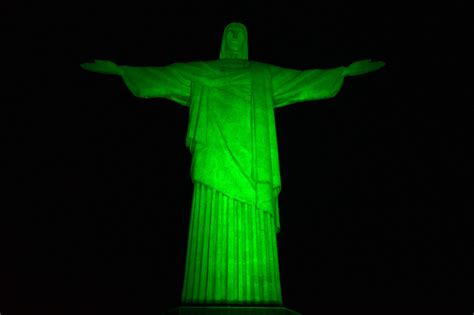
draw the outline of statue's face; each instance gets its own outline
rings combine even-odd
[[[237,27],[229,27],[227,31],[226,32],[226,43],[227,47],[230,51],[234,51],[236,52],[241,50],[244,44],[244,32],[241,28]]]

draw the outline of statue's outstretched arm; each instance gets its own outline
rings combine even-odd
[[[139,67],[123,65],[119,66],[113,62],[105,60],[95,60],[95,63],[85,63],[81,64],[82,68],[89,71],[105,74],[109,74],[120,75],[128,88],[134,96],[142,98],[167,98],[185,106],[189,106],[188,102],[191,92],[191,80],[186,78],[186,73],[190,71],[185,65],[175,64],[162,67]]]
[[[357,61],[346,67],[344,69],[343,75],[346,76],[353,76],[360,75],[375,71],[385,66],[385,62],[381,61],[373,61],[370,59],[367,59],[363,60]]]
[[[109,74],[122,75],[123,73],[123,69],[122,69],[117,65],[113,62],[105,60],[95,60],[95,62],[93,63],[82,63],[81,66],[83,69],[94,72],[105,74]]]

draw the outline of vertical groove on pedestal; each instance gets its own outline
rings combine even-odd
[[[259,239],[262,245],[261,249],[262,259],[262,268],[264,271],[262,274],[262,294],[264,302],[270,300],[269,290],[270,292],[270,280],[269,276],[271,272],[270,266],[268,262],[269,257],[268,256],[268,245],[266,241],[266,235],[265,230],[266,232],[265,220],[268,214],[263,211],[258,211],[259,215],[259,222],[260,232]]]
[[[237,231],[237,242],[238,246],[237,259],[238,290],[237,295],[237,301],[244,301],[244,294],[245,284],[244,279],[245,271],[244,267],[245,261],[245,257],[243,251],[245,244],[243,237],[242,216],[246,209],[244,209],[244,204],[240,203],[241,202],[236,202],[238,215],[236,219]]]
[[[197,216],[195,211],[191,211],[190,225],[189,228],[188,243],[186,259],[185,272],[184,284],[182,294],[182,300],[184,301],[187,297],[191,295],[190,293],[192,289],[192,284],[194,281],[194,273],[193,266],[195,265],[190,262],[195,260],[195,239],[196,239],[195,235],[196,225],[197,225],[195,221]],[[192,209],[196,208],[197,197],[194,197],[192,203]],[[200,188],[199,187],[195,187],[196,191]]]
[[[196,297],[197,288],[195,288],[196,284],[200,280],[196,277],[198,277],[198,273],[196,269],[198,268],[198,242],[200,233],[199,229],[200,225],[200,218],[201,214],[199,211],[195,211],[194,216],[196,217],[195,222],[195,226],[193,227],[195,231],[194,236],[192,241],[193,245],[193,254],[194,252],[193,258],[190,262],[191,269],[190,267],[191,280],[189,296],[194,300],[195,295]],[[195,196],[196,200],[195,204],[196,208],[194,209],[200,208],[201,204],[201,187],[196,187]],[[193,300],[189,302],[194,302]]]
[[[248,228],[248,211],[250,210],[250,206],[248,204],[244,204],[242,214],[240,217],[242,222],[242,226],[245,227],[243,230],[244,255],[242,264],[243,266],[244,292],[243,301],[251,301],[251,290],[250,286],[251,282],[251,273],[250,271],[251,263],[249,262],[251,257],[250,254],[250,247],[249,249],[250,240]]]
[[[254,259],[255,259],[253,243],[253,232],[251,228],[252,218],[252,208],[250,205],[246,214],[247,236],[246,244],[249,255],[246,261],[247,271],[247,275],[248,301],[253,301],[255,296],[254,275],[254,270],[255,266]]]
[[[225,292],[223,286],[223,279],[225,279],[225,276],[223,268],[224,260],[224,247],[223,249],[225,237],[223,235],[224,219],[222,211],[219,211],[225,206],[222,198],[219,202],[219,209],[217,212],[217,222],[216,245],[216,291],[214,296],[212,300],[216,302],[224,299]]]
[[[213,195],[211,207],[210,230],[209,246],[208,265],[208,275],[206,296],[209,301],[215,301],[216,283],[216,273],[212,271],[217,269],[216,260],[216,253],[217,247],[216,247],[218,240],[217,227],[218,219],[219,193],[213,190]]]
[[[198,281],[196,268],[199,268],[197,263],[198,259],[198,242],[200,233],[199,229],[200,225],[200,215],[201,213],[197,211],[193,211],[193,215],[195,219],[193,223],[194,223],[193,229],[194,233],[193,234],[193,238],[191,242],[192,253],[189,268],[190,279],[191,283],[189,285],[189,297],[195,297],[195,286]],[[201,186],[196,186],[195,199],[194,203],[195,209],[201,207]]]
[[[234,234],[233,221],[234,214],[233,211],[233,200],[229,198],[228,203],[228,211],[226,229],[228,242],[227,249],[228,250],[227,259],[228,266],[227,267],[227,288],[235,288],[234,277],[234,263],[235,259],[234,254],[234,248],[235,244],[233,241]],[[235,298],[234,297],[235,290],[227,290],[227,301],[232,303]]]
[[[254,295],[252,298],[253,300],[260,301],[261,299],[261,283],[260,285],[261,280],[261,276],[263,272],[261,269],[261,261],[260,256],[261,254],[259,248],[258,232],[259,228],[258,227],[258,222],[257,209],[253,206],[250,211],[251,215],[250,229],[252,230],[252,241],[253,257],[254,261],[252,262],[254,267],[252,276],[254,289]]]
[[[265,238],[266,236],[267,251],[269,259],[268,260],[270,266],[269,269],[269,284],[270,282],[269,290],[270,300],[278,300],[279,281],[277,283],[275,274],[278,269],[275,253],[275,245],[276,239],[272,237],[266,233]],[[265,217],[266,230],[272,230],[272,227],[274,227],[274,219],[268,216]]]
[[[221,267],[222,271],[222,284],[223,290],[222,299],[219,299],[219,301],[227,301],[229,297],[228,296],[228,269],[229,265],[228,258],[228,209],[229,199],[227,196],[223,196],[224,205],[222,209],[223,217],[222,232],[224,240],[223,244],[222,265]]]
[[[268,213],[258,209],[253,205],[240,202],[202,184],[196,182],[191,214],[182,301],[183,303],[204,304],[281,304],[281,292],[279,275],[276,236],[273,216]]]
[[[212,200],[211,195],[212,191],[206,187],[204,190],[203,198],[206,203],[206,210],[208,211],[203,211],[203,219],[201,227],[200,225],[201,233],[202,237],[200,241],[201,253],[200,260],[200,270],[198,291],[197,298],[198,301],[204,301],[205,297],[207,281],[208,261],[208,256],[209,226],[210,212],[212,211],[212,207],[208,205],[212,205]]]

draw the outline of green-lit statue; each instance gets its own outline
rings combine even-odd
[[[348,66],[325,70],[311,70],[299,71],[248,60],[247,30],[243,24],[231,22],[224,31],[219,60],[172,64],[164,67],[145,67],[119,66],[112,62],[99,60],[81,65],[84,69],[101,73],[120,75],[134,96],[145,98],[161,97],[170,99],[190,109],[186,143],[193,156],[191,170],[194,192],[190,224],[184,285],[182,293],[182,304],[205,304],[282,305],[276,236],[280,229],[278,203],[278,196],[281,188],[274,109],[299,102],[330,98],[336,95],[341,87],[345,76],[364,74],[381,68],[385,63],[367,60],[359,61]]]

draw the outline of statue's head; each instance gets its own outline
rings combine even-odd
[[[248,36],[246,27],[241,23],[234,22],[227,25],[224,31],[222,41],[220,55],[220,59],[241,59],[248,60]]]

